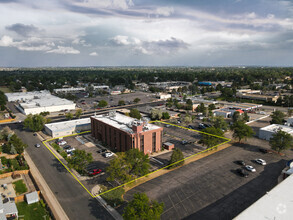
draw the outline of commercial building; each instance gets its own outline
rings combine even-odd
[[[116,151],[123,152],[134,148],[138,149],[146,154],[149,154],[153,152],[160,151],[162,146],[162,142],[163,128],[152,124],[148,124],[147,120],[141,121],[115,112],[111,112],[106,115],[99,115],[91,117],[91,131],[94,138],[107,144],[111,149]]]
[[[105,85],[99,85],[97,86],[93,86],[93,89],[96,90],[104,90],[108,91],[109,90],[109,86]]]
[[[53,93],[70,93],[83,91],[87,90],[85,88],[81,87],[73,88],[75,87],[72,87],[68,88],[61,88],[52,90],[55,92]]]
[[[260,129],[259,132],[259,138],[261,139],[270,140],[270,139],[274,133],[278,132],[278,130],[281,130],[287,133],[292,135],[293,137],[293,128],[288,126],[276,124],[272,124],[272,125],[267,126]]]
[[[279,95],[264,95],[258,94],[242,93],[238,92],[237,94],[236,92],[236,97],[246,99],[257,100],[269,102],[273,102],[276,103],[279,97]]]
[[[172,92],[172,90],[176,90],[176,91],[180,88],[187,87],[193,84],[191,82],[179,81],[169,81],[167,82],[153,82],[149,83],[150,88],[151,87],[155,87],[168,92]]]
[[[45,124],[45,131],[46,133],[54,138],[56,137],[60,137],[72,134],[77,132],[78,133],[83,131],[87,131],[91,129],[90,120],[90,118],[83,118],[85,119],[80,119],[67,121],[59,122],[55,123]]]
[[[163,93],[160,93],[156,94],[156,97],[161,100],[166,100],[172,97],[171,94]]]
[[[215,116],[221,116],[225,118],[230,118],[232,116],[232,112],[224,109],[220,109],[222,110],[215,110],[214,113]]]
[[[7,93],[5,94],[9,102],[17,102],[16,107],[23,113],[27,115],[28,114],[38,114],[42,112],[56,112],[64,110],[74,110],[76,106],[74,102],[51,95],[49,91],[44,90],[44,91],[31,92],[21,93]]]

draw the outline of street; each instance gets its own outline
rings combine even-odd
[[[69,219],[74,220],[74,219],[78,220],[82,218],[87,219],[113,219],[111,215],[93,198],[82,187],[53,155],[49,151],[33,133],[28,131],[22,130],[22,124],[9,124],[9,127],[15,131],[16,133],[28,146],[26,150],[44,178],[69,218]],[[33,147],[37,143],[41,144],[40,148]],[[0,128],[2,129],[5,125],[1,125]]]

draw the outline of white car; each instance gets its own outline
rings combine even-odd
[[[110,157],[114,155],[112,152],[105,152],[104,155],[106,158]]]
[[[256,159],[255,162],[261,165],[266,165],[266,161],[262,159]]]
[[[40,144],[35,144],[36,149],[37,148],[40,148]]]
[[[256,172],[255,168],[254,167],[250,165],[246,165],[245,167],[248,171],[252,172]]]
[[[65,150],[67,154],[68,153],[75,151],[75,148],[70,148]]]
[[[59,141],[57,144],[60,146],[67,144],[67,142],[63,140]]]

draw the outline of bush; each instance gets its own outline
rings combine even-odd
[[[63,151],[59,154],[65,159],[67,159],[67,153],[64,151]]]
[[[115,207],[121,205],[123,203],[123,199],[122,197],[125,192],[125,190],[121,187],[116,189],[101,195],[102,198],[111,206]],[[104,192],[108,190],[107,187],[103,186],[102,185],[101,190]]]
[[[58,153],[62,151],[62,150],[58,144],[54,143],[51,144],[51,145]]]
[[[1,157],[1,162],[3,165],[7,165],[8,163],[8,159],[5,157]]]

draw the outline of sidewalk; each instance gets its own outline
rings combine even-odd
[[[25,152],[24,155],[25,159],[27,162],[30,168],[30,171],[36,182],[41,192],[44,197],[54,216],[56,220],[69,220],[69,219],[62,207],[59,203],[54,194],[49,187],[44,179],[40,173],[32,160],[29,155]]]

